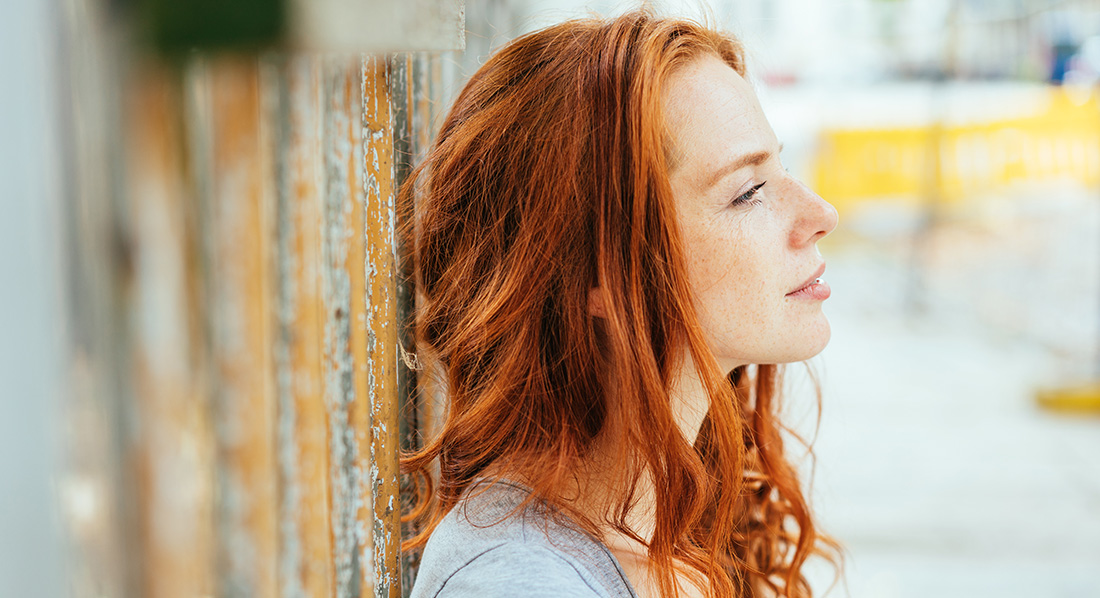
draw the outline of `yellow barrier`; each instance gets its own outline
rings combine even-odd
[[[958,202],[977,193],[995,192],[1019,181],[1072,180],[1091,186],[1100,183],[1100,103],[1094,94],[1085,101],[1074,101],[1064,89],[1051,87],[1045,109],[1040,113],[986,123],[882,129],[828,129],[823,132],[814,165],[815,190],[843,211],[860,202],[890,198],[905,203],[933,193],[944,202]],[[928,159],[938,154],[939,173]]]

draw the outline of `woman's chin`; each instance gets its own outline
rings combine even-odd
[[[814,324],[803,329],[802,333],[790,341],[775,359],[764,363],[794,363],[808,360],[820,354],[828,344],[831,338],[831,328],[827,319],[822,315]]]
[[[810,318],[803,318],[789,322],[781,328],[773,328],[770,333],[762,333],[750,338],[756,342],[748,342],[743,337],[736,343],[720,344],[711,346],[721,370],[727,374],[737,367],[749,364],[777,364],[801,362],[813,358],[824,350],[831,338],[831,327],[828,320],[823,313],[819,312]]]
[[[827,319],[822,315],[819,322],[814,328],[814,334],[808,335],[806,350],[806,354],[795,361],[802,361],[810,359],[816,356],[822,352],[828,344],[831,338],[831,327]]]

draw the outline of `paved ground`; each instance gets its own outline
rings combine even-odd
[[[1067,329],[1061,336],[1049,332],[1070,314],[1089,331],[1098,330],[1088,315],[1100,312],[1100,293],[1095,292],[1100,272],[1100,220],[1096,200],[1086,198],[1043,210],[1046,225],[1025,256],[1012,250],[1016,240],[952,225],[935,236],[932,253],[961,254],[950,260],[927,259],[925,312],[914,316],[904,309],[913,293],[904,243],[877,241],[849,242],[825,249],[834,296],[826,305],[834,330],[832,343],[813,363],[824,384],[824,409],[816,447],[815,505],[825,527],[849,549],[847,584],[828,595],[861,598],[975,597],[1022,598],[1100,598],[1100,417],[1072,417],[1039,411],[1032,396],[1037,387],[1063,381],[1090,369],[1093,332]],[[803,376],[793,367],[790,416],[812,430],[813,416]],[[815,587],[827,588],[828,576],[814,570]],[[1011,225],[1018,230],[1037,219],[1033,215]],[[1002,313],[1018,314],[1014,325],[1007,325]]]

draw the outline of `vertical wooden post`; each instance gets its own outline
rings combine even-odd
[[[416,166],[425,158],[442,122],[442,117],[451,99],[447,94],[444,69],[445,62],[452,69],[456,68],[452,61],[442,59],[436,54],[424,52],[416,55],[412,61],[410,76],[409,105],[409,126],[411,163]],[[408,448],[413,448],[420,438],[433,436],[443,414],[445,391],[441,384],[442,378],[437,371],[416,375],[415,402],[410,408],[415,419],[415,427]],[[410,292],[408,311],[414,307],[415,299]],[[414,567],[415,563],[410,562],[409,567]]]
[[[374,578],[378,584],[375,590],[375,597],[396,598],[400,597],[400,523],[398,451],[399,439],[397,366],[398,354],[395,223],[396,217],[393,147],[394,147],[389,62],[381,56],[364,57],[361,68],[362,96],[363,169],[366,192],[366,217],[363,230],[368,245],[365,266],[367,282],[367,333],[371,445],[371,490],[373,505]]]
[[[323,155],[321,95],[322,65],[318,57],[296,56],[271,66],[270,75],[277,98],[273,118],[276,122],[275,155],[277,190],[276,247],[279,329],[275,350],[278,403],[277,431],[279,468],[279,594],[281,598],[302,598],[333,595],[335,576],[332,550],[330,465],[322,361],[324,326],[321,286],[322,244]]]
[[[406,264],[399,264],[398,281],[396,287],[399,354],[400,358],[397,363],[398,377],[399,446],[402,451],[411,451],[418,447],[419,412],[416,390],[417,373],[414,368],[414,357],[405,351],[413,351],[409,335],[405,334],[405,327],[412,313],[415,302],[412,285],[405,278],[408,273]],[[413,115],[415,108],[415,70],[416,56],[406,53],[393,55],[391,62],[392,70],[390,85],[393,101],[394,161],[394,188],[398,194],[408,179],[415,164],[415,136]],[[401,556],[401,580],[404,596],[409,595],[419,564],[419,558],[415,552]],[[401,494],[406,495],[416,492],[408,479],[401,478]],[[403,224],[399,218],[407,214],[402,207],[398,211],[396,222],[399,229]],[[415,533],[416,529],[403,526],[402,532]],[[404,501],[398,501],[403,505],[409,501],[407,495]],[[402,249],[398,239],[398,252]]]
[[[277,528],[276,523],[275,403],[272,350],[275,333],[273,307],[274,285],[271,244],[274,234],[271,176],[270,132],[263,127],[258,63],[255,59],[227,57],[211,60],[205,82],[205,140],[202,130],[198,141],[209,149],[206,171],[211,320],[211,342],[214,365],[213,386],[218,442],[218,511],[220,595],[268,598],[276,595]]]
[[[127,194],[132,231],[133,284],[127,286],[132,343],[129,363],[134,393],[134,436],[130,445],[130,460],[137,485],[137,512],[142,575],[139,581],[142,595],[153,597],[186,597],[214,593],[214,563],[212,463],[214,446],[203,374],[204,329],[200,304],[199,247],[196,214],[189,196],[191,182],[187,176],[184,97],[179,72],[157,63],[145,63],[134,69],[127,86],[126,106]]]
[[[357,69],[344,58],[331,58],[325,61],[322,91],[324,151],[322,243],[323,251],[322,289],[324,309],[324,390],[328,421],[330,472],[332,492],[332,530],[336,596],[349,598],[369,595],[374,585],[371,574],[369,467],[364,451],[370,446],[366,326],[367,318],[364,300],[367,285],[362,267],[366,254],[362,232],[363,212],[363,187],[359,165],[362,152],[358,119],[361,98],[358,89]]]
[[[134,495],[134,468],[130,466],[131,377],[120,357],[128,351],[126,292],[132,271],[130,245],[125,224],[124,182],[118,175],[127,157],[120,133],[125,129],[121,52],[107,33],[106,19],[99,3],[83,0],[63,0],[55,6],[67,17],[56,32],[65,75],[60,81],[63,118],[65,171],[59,177],[65,199],[62,215],[66,225],[57,238],[65,244],[66,324],[70,342],[66,383],[70,392],[62,399],[61,450],[65,460],[57,482],[60,505],[72,556],[68,573],[73,594],[118,597],[138,595],[143,590],[139,576],[140,564],[131,555],[141,554]]]

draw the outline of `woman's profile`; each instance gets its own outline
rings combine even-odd
[[[816,243],[836,226],[836,210],[785,171],[779,160],[780,147],[746,78],[743,51],[736,39],[693,22],[661,18],[642,10],[611,19],[578,19],[522,36],[498,50],[473,76],[455,102],[430,153],[403,192],[418,195],[406,238],[418,303],[412,330],[420,355],[434,362],[446,389],[447,412],[438,433],[402,463],[419,481],[419,535],[406,541],[405,549],[424,549],[413,596],[811,596],[802,568],[809,555],[837,548],[817,530],[795,471],[785,456],[776,410],[780,392],[779,364],[806,360],[821,351],[831,335],[821,304],[830,295]]]

